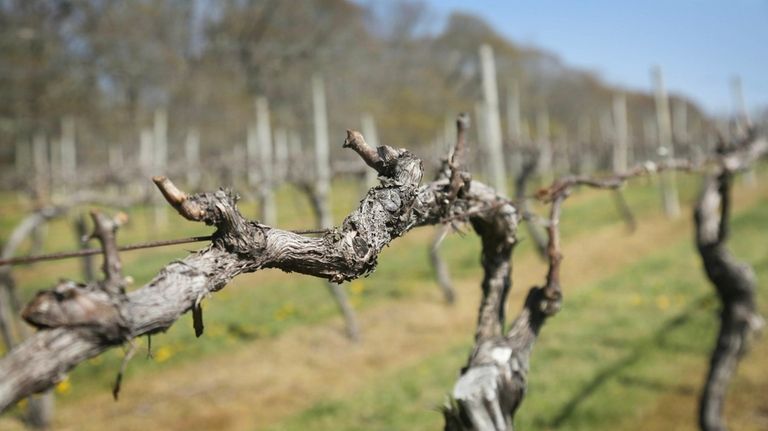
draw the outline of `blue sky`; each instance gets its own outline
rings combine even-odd
[[[687,95],[711,114],[727,114],[732,108],[730,84],[733,75],[741,76],[747,105],[751,108],[768,106],[768,0],[559,0],[427,0],[443,20],[454,10],[462,10],[482,17],[498,31],[515,42],[543,48],[559,56],[566,64],[595,71],[609,83],[636,89],[650,90],[650,67],[661,65],[669,91]]]

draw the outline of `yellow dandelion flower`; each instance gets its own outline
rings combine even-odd
[[[665,295],[661,295],[656,298],[656,304],[659,310],[665,310],[669,308],[670,306],[670,299]]]
[[[161,363],[166,361],[173,356],[173,350],[168,346],[162,346],[153,352],[153,356],[156,362]]]
[[[65,377],[64,379],[55,386],[55,392],[58,394],[63,395],[67,394],[72,391],[71,390],[71,383],[69,379],[69,377]]]

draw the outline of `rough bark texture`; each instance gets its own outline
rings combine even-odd
[[[687,160],[669,159],[658,164],[648,163],[638,165],[624,172],[602,178],[571,176],[556,180],[551,186],[536,193],[539,199],[551,205],[547,227],[548,241],[546,249],[549,268],[544,286],[531,288],[523,308],[505,335],[503,335],[505,298],[509,288],[509,258],[515,241],[513,219],[498,216],[504,213],[487,213],[485,217],[469,218],[483,242],[483,266],[485,271],[483,293],[473,351],[453,390],[450,403],[443,408],[446,430],[512,430],[515,414],[525,394],[530,353],[541,328],[547,319],[559,311],[562,301],[562,292],[559,280],[559,268],[562,257],[559,251],[559,222],[561,205],[574,188],[582,186],[616,191],[630,178],[670,170],[700,170],[706,166],[695,166]],[[720,172],[729,172],[746,167],[767,152],[768,144],[765,140],[751,137],[746,144],[732,152],[718,155],[709,161]],[[719,355],[717,349],[714,355],[720,358],[729,358],[728,353],[743,346],[743,335],[734,338],[733,334],[743,329],[745,316],[755,305],[745,306],[746,297],[753,298],[731,285],[727,300],[740,304],[733,309],[726,308],[729,322],[735,318],[737,323],[729,323],[725,330],[731,335]],[[724,277],[734,283],[731,277],[741,277],[722,264],[731,258],[721,250],[714,253],[718,263],[713,267],[720,280]],[[730,372],[716,371],[715,393],[723,394]],[[720,369],[726,370],[734,360],[732,355]],[[727,215],[727,199],[723,208]]]
[[[247,220],[236,210],[237,195],[225,190],[188,196],[163,177],[154,179],[166,199],[185,218],[216,226],[213,242],[209,246],[163,268],[157,276],[145,286],[126,294],[124,300],[116,301],[102,291],[66,281],[48,296],[58,301],[55,315],[46,314],[40,307],[32,307],[30,313],[35,312],[35,320],[42,329],[0,360],[0,410],[4,410],[23,397],[49,388],[62,379],[68,371],[81,362],[134,337],[163,331],[208,295],[221,289],[236,275],[265,268],[278,268],[287,272],[297,272],[339,282],[355,279],[374,270],[379,252],[393,240],[414,227],[439,223],[443,220],[486,211],[497,199],[493,190],[475,181],[454,200],[445,199],[451,190],[446,179],[419,186],[423,171],[421,161],[408,151],[384,146],[373,149],[367,146],[360,133],[350,132],[344,146],[353,149],[379,173],[381,183],[369,191],[360,204],[339,226],[321,237],[308,237]],[[512,206],[496,211],[510,220],[515,220]]]
[[[90,202],[111,204],[85,192],[70,196],[65,204],[42,207],[23,219],[12,232],[7,242],[3,245],[0,257],[7,258],[13,257],[26,238],[30,237],[42,226],[52,219],[63,216],[74,206]],[[17,321],[21,307],[13,275],[10,266],[0,266],[0,331],[5,345],[9,351],[18,344],[19,340],[24,340],[30,335],[27,327]],[[46,429],[52,421],[54,408],[54,397],[52,392],[47,391],[38,396],[30,397],[24,419],[28,426],[38,429]]]
[[[450,403],[443,408],[446,430],[453,431],[476,430],[513,430],[513,420],[526,392],[530,355],[535,341],[546,319],[559,311],[562,297],[559,282],[559,266],[560,262],[558,222],[561,204],[570,191],[564,189],[552,202],[548,235],[547,255],[549,260],[549,270],[544,287],[535,286],[530,289],[522,310],[513,322],[509,330],[504,334],[504,314],[506,299],[510,286],[511,254],[516,241],[515,233],[520,219],[514,208],[504,206],[487,217],[471,219],[473,226],[482,239],[482,262],[484,270],[483,293],[473,351],[453,390]]]
[[[732,173],[726,168],[719,174],[705,178],[704,187],[695,209],[696,244],[706,273],[716,290],[721,302],[720,328],[715,347],[711,355],[709,372],[701,396],[699,410],[699,424],[702,431],[725,431],[726,427],[722,414],[727,388],[741,358],[747,350],[751,334],[763,324],[763,320],[758,313],[755,300],[756,290],[756,281],[754,272],[748,264],[736,260],[726,247],[729,219]]]
[[[326,229],[332,226],[332,220],[330,204],[330,183],[328,182],[320,187],[316,186],[321,182],[315,181],[311,182],[303,181],[299,184],[308,196],[316,221],[316,226],[320,229]],[[348,338],[356,343],[361,340],[361,333],[356,314],[354,310],[349,302],[346,290],[344,286],[327,280],[326,285],[337,306],[345,321],[345,331]]]
[[[461,165],[466,121],[460,117],[456,150],[436,180],[420,186],[423,171],[421,161],[408,151],[384,146],[370,148],[359,133],[349,131],[343,147],[352,149],[379,174],[380,184],[372,188],[341,224],[320,237],[309,237],[245,219],[237,209],[237,195],[227,190],[188,196],[165,177],[155,177],[155,182],[167,201],[184,217],[216,227],[211,245],[167,266],[146,286],[125,294],[113,233],[119,221],[94,215],[96,234],[105,252],[104,280],[86,285],[64,280],[51,291],[42,292],[25,308],[24,317],[41,330],[0,360],[0,410],[5,410],[20,398],[49,389],[77,364],[108,349],[142,335],[165,331],[185,312],[194,310],[196,332],[202,332],[202,299],[224,287],[235,276],[269,267],[319,277],[338,283],[366,275],[375,269],[377,256],[385,246],[414,227],[468,220],[481,238],[484,275],[474,347],[452,393],[451,402],[443,410],[447,430],[511,430],[513,419],[526,391],[529,360],[533,345],[545,321],[561,308],[559,229],[560,207],[573,188],[583,186],[615,190],[631,177],[672,169],[693,169],[688,161],[668,160],[660,164],[644,164],[606,179],[577,176],[560,179],[536,195],[550,206],[547,249],[549,268],[544,285],[531,288],[522,309],[505,333],[505,304],[510,287],[511,255],[516,243],[516,232],[522,216],[513,203],[482,183],[471,180]],[[766,141],[737,152],[720,156],[715,161],[727,172],[766,152]],[[728,255],[714,248],[714,258],[726,270],[713,272],[715,285],[728,273]],[[743,327],[744,312],[755,309],[741,306],[729,311]],[[728,293],[720,296],[742,300],[750,295]],[[718,241],[725,239],[725,230],[719,225]],[[745,345],[739,338],[738,351]],[[722,206],[727,215],[727,199]]]

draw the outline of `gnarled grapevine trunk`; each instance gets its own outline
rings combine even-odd
[[[696,244],[706,273],[716,290],[721,302],[720,327],[715,347],[711,355],[709,372],[701,396],[699,410],[699,424],[702,431],[726,431],[726,426],[723,417],[723,409],[728,386],[737,367],[739,361],[747,349],[751,333],[762,325],[762,319],[757,312],[755,299],[756,291],[756,281],[754,272],[748,264],[737,261],[726,247],[730,210],[730,195],[733,174],[725,168],[720,174],[705,178],[703,190],[695,208],[694,216],[696,231]]]
[[[59,289],[77,289],[77,295],[50,295],[61,300],[57,310],[67,310],[74,306],[98,304],[96,314],[81,313],[71,320],[66,312],[52,320],[41,307],[34,308],[36,321],[48,324],[0,360],[0,410],[4,410],[23,397],[49,388],[61,380],[71,368],[85,360],[133,338],[166,330],[183,314],[191,310],[201,315],[200,300],[225,287],[234,276],[267,268],[273,268],[310,275],[336,282],[348,281],[370,273],[375,267],[379,252],[392,241],[415,227],[440,223],[446,220],[485,212],[502,200],[490,188],[478,182],[467,183],[460,196],[454,193],[451,180],[443,179],[421,185],[422,162],[408,151],[384,146],[375,149],[368,146],[358,132],[350,132],[344,146],[356,151],[367,164],[378,172],[381,183],[369,191],[360,204],[338,227],[319,237],[309,237],[244,219],[237,209],[237,196],[230,192],[220,191],[189,196],[178,189],[167,178],[157,177],[156,182],[168,202],[185,218],[215,226],[214,239],[209,246],[163,268],[158,275],[145,286],[128,293],[118,301],[107,301],[101,291],[77,287],[75,282],[65,282]]]

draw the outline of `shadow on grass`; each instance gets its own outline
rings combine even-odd
[[[685,310],[665,322],[652,334],[648,338],[637,343],[627,355],[605,367],[589,382],[579,391],[556,413],[551,421],[542,421],[538,425],[542,427],[558,428],[566,423],[572,416],[580,405],[611,379],[618,378],[620,373],[640,361],[652,351],[675,351],[688,349],[670,343],[667,339],[671,331],[682,326],[689,321],[694,313],[701,310],[711,299],[711,295],[704,295],[691,302]],[[663,383],[624,378],[622,382],[629,384],[634,384],[661,391],[669,387]],[[682,388],[683,391],[690,391],[692,388]]]
[[[697,389],[690,385],[680,384],[674,384],[640,377],[620,376],[616,380],[626,386],[632,386],[656,392],[669,392],[684,395],[694,395]]]

